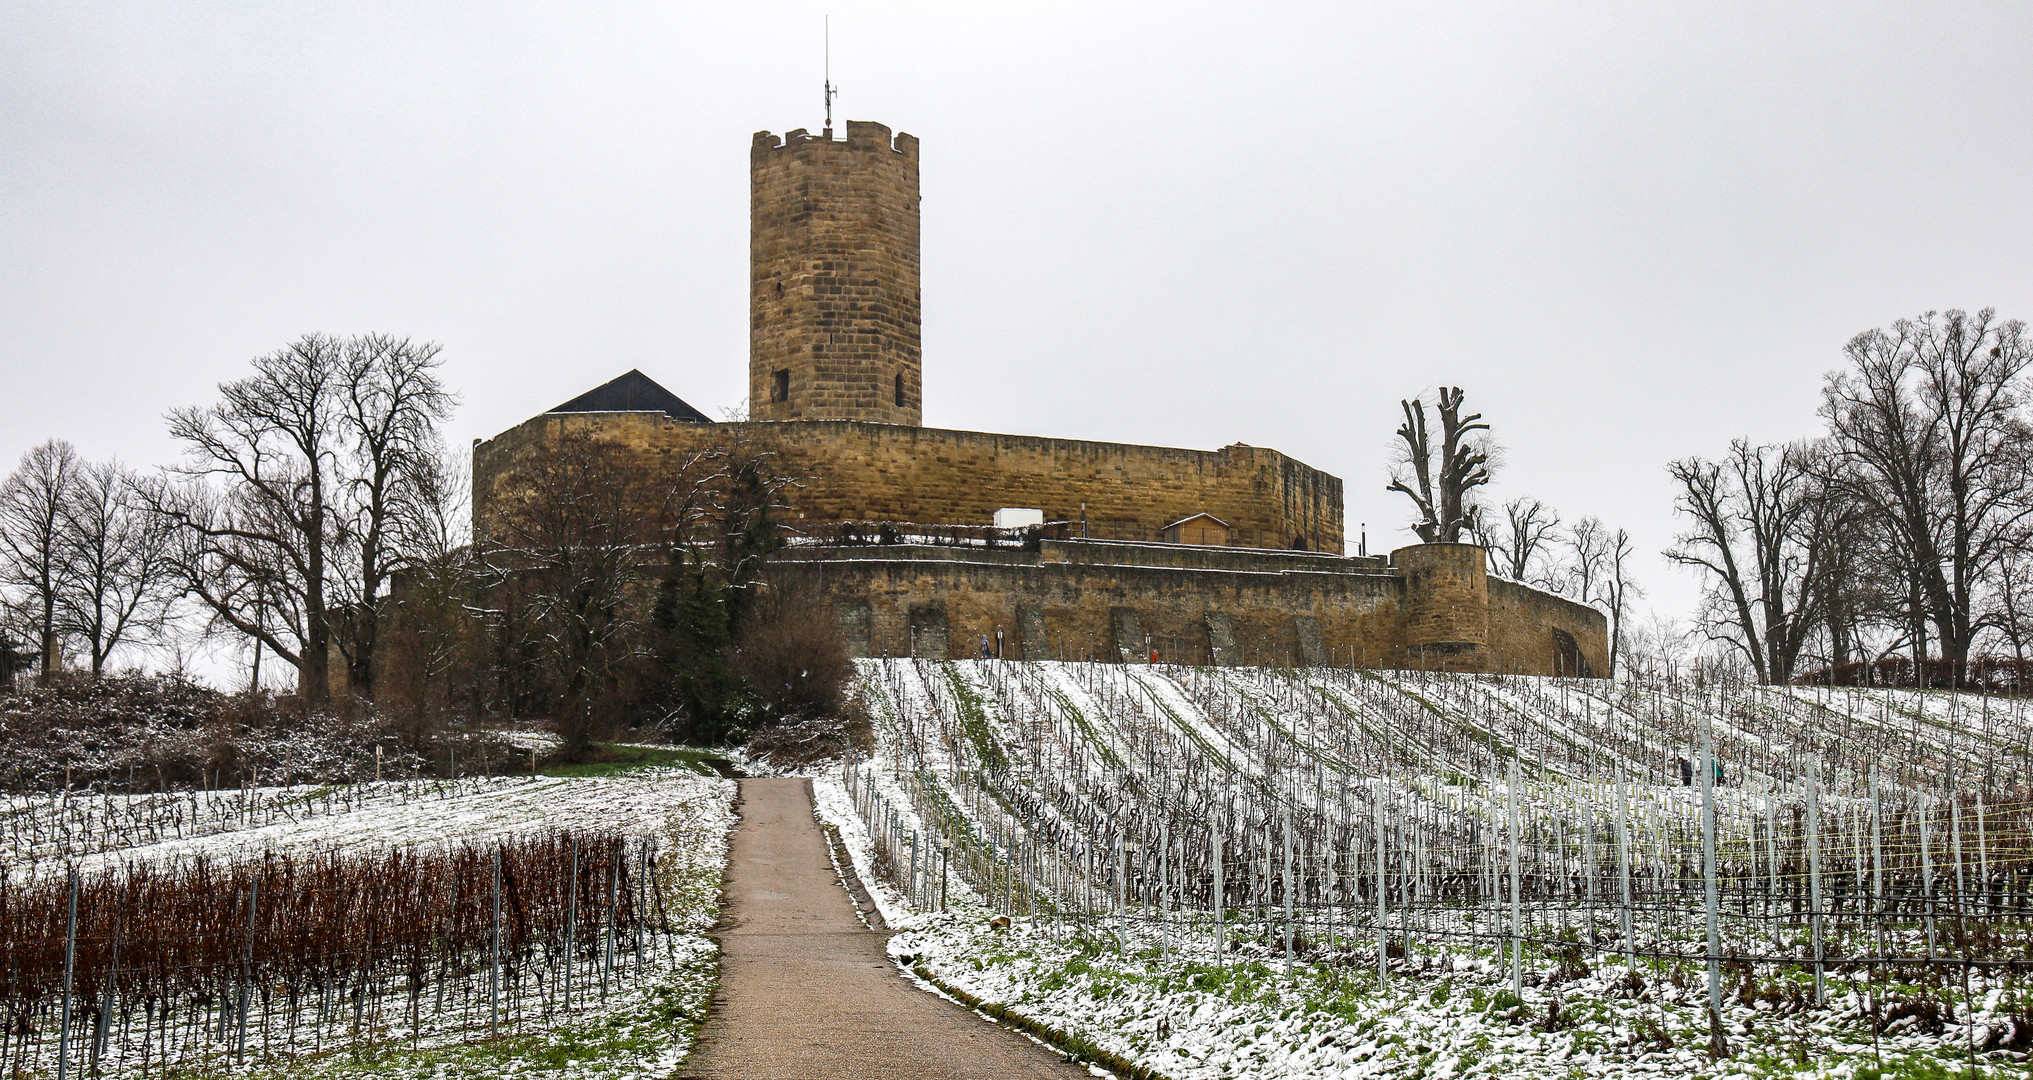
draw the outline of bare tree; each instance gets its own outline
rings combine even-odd
[[[1721,464],[1693,457],[1671,463],[1669,471],[1680,488],[1677,508],[1693,522],[1666,556],[1674,562],[1699,569],[1708,580],[1707,623],[1710,638],[1739,650],[1760,682],[1777,683],[1790,678],[1818,623],[1820,598],[1815,588],[1827,579],[1820,566],[1830,550],[1812,532],[1811,510],[1819,494],[1812,481],[1812,446],[1798,443],[1780,447],[1755,446],[1739,438]]]
[[[1598,517],[1586,516],[1564,533],[1557,530],[1558,516],[1537,500],[1518,499],[1506,505],[1506,523],[1496,531],[1505,544],[1496,569],[1516,580],[1543,585],[1576,601],[1600,608],[1609,620],[1610,672],[1615,673],[1626,644],[1626,622],[1632,600],[1644,593],[1631,574],[1635,548],[1626,530],[1611,531]]]
[[[335,456],[344,473],[338,503],[337,540],[349,563],[335,577],[336,641],[346,661],[349,692],[374,698],[377,647],[391,577],[417,558],[428,557],[437,538],[432,536],[446,492],[439,483],[440,427],[455,401],[438,377],[440,346],[381,335],[367,335],[345,341],[338,392],[340,452]]]
[[[645,606],[638,596],[656,562],[659,517],[621,447],[573,432],[563,436],[522,464],[501,486],[504,493],[479,552],[504,665],[533,670],[537,683],[523,692],[552,710],[568,754],[582,753],[595,737],[601,696],[616,687],[645,647]]]
[[[480,716],[491,704],[501,681],[487,679],[489,630],[499,625],[485,616],[495,610],[482,590],[485,569],[467,542],[466,494],[470,489],[464,461],[450,453],[440,453],[429,469],[419,470],[412,481],[417,512],[401,515],[403,566],[383,607],[386,616],[377,632],[375,686],[377,706],[400,723],[410,746],[422,748],[439,720],[461,714]]]
[[[740,686],[764,670],[750,662],[765,654],[786,657],[801,647],[824,645],[825,631],[800,632],[778,627],[769,633],[775,643],[766,648],[747,639],[758,629],[756,616],[766,597],[765,568],[789,531],[786,495],[798,485],[768,441],[731,428],[700,455],[681,487],[674,488],[673,512],[668,516],[671,566],[658,599],[655,615],[660,666],[672,673],[667,694],[691,738],[712,743],[743,734],[748,721],[782,719],[770,704],[780,692]],[[744,703],[758,704],[757,716],[741,717]],[[746,662],[738,655],[751,644]]]
[[[768,560],[780,549],[789,531],[789,493],[800,485],[799,479],[784,467],[779,455],[768,441],[731,430],[702,452],[682,475],[688,478],[685,488],[674,492],[666,525],[676,545],[685,549],[687,561],[711,563],[729,595],[731,629],[738,634],[746,610],[754,603],[750,595],[761,586]]]
[[[783,718],[786,688],[773,681],[767,695],[742,682],[766,670],[780,675],[797,649],[830,640],[825,633],[773,623],[765,616],[768,562],[787,534],[785,493],[796,481],[783,473],[768,440],[730,429],[715,431],[688,459],[664,458],[580,432],[559,434],[501,478],[475,544],[494,670],[511,709],[554,717],[568,755],[581,753],[610,725],[648,719],[678,721],[696,738],[712,741],[739,734],[755,719]],[[818,666],[816,658],[795,681],[814,691],[838,670]],[[782,605],[772,609],[788,618],[806,618],[810,611]],[[751,631],[766,624],[769,642],[750,638]],[[746,649],[740,671],[731,663]]]
[[[1603,581],[1606,576],[1612,537],[1604,523],[1598,517],[1588,516],[1578,521],[1566,534],[1555,583],[1560,592],[1582,603],[1593,603],[1598,599]]]
[[[77,471],[77,483],[62,516],[62,550],[67,582],[58,603],[60,630],[81,642],[93,677],[101,676],[112,653],[124,645],[153,640],[168,619],[177,592],[169,521],[149,509],[159,498],[150,490],[160,482],[142,479],[116,462],[86,464]]]
[[[1520,497],[1504,503],[1500,519],[1481,508],[1472,517],[1471,527],[1477,543],[1489,550],[1492,572],[1520,583],[1541,583],[1551,577],[1546,562],[1560,537],[1558,513],[1539,499]]]
[[[1412,527],[1424,543],[1458,543],[1472,521],[1471,491],[1491,480],[1491,449],[1486,439],[1474,436],[1489,429],[1479,413],[1464,416],[1460,413],[1465,394],[1460,388],[1441,387],[1436,402],[1441,421],[1441,443],[1436,449],[1429,433],[1425,403],[1419,398],[1400,402],[1406,419],[1398,430],[1399,459],[1386,490],[1400,492],[1412,500],[1418,518]]]
[[[296,651],[306,636],[302,589],[289,586],[294,561],[290,551],[257,538],[286,535],[289,524],[269,519],[271,508],[242,489],[222,489],[199,483],[165,483],[149,491],[149,509],[170,523],[169,563],[173,579],[184,596],[196,599],[203,618],[203,636],[237,636],[253,643],[251,688],[262,685],[260,670],[264,652],[272,653],[302,674]]]
[[[315,333],[254,362],[254,376],[221,386],[219,404],[171,412],[171,433],[186,445],[185,484],[154,499],[155,508],[179,527],[178,560],[185,588],[208,609],[216,623],[256,641],[297,669],[299,692],[314,700],[329,694],[333,656],[343,659],[349,693],[373,696],[379,634],[391,577],[405,565],[416,519],[430,517],[436,492],[429,480],[441,449],[438,427],[454,403],[438,377],[438,346],[379,334],[341,339]]]
[[[1978,607],[1982,582],[1993,572],[2033,514],[2027,491],[2033,471],[2033,433],[2020,412],[2024,377],[2033,360],[2033,344],[2019,320],[1998,322],[1987,308],[1972,315],[1959,311],[1929,314],[1857,335],[1845,349],[1850,366],[1829,376],[1821,408],[1845,464],[1839,474],[1851,494],[1870,509],[1886,535],[1892,561],[1906,572],[1916,657],[1926,655],[1925,631],[1930,626],[1944,659],[1964,661],[1984,618]]]
[[[1841,475],[1843,460],[1823,441],[1813,445],[1807,464],[1811,492],[1800,531],[1818,548],[1811,562],[1821,578],[1809,586],[1818,601],[1827,664],[1840,667],[1868,654],[1867,642],[1873,627],[1897,612],[1885,584],[1887,562],[1883,533],[1871,509],[1855,497]]]
[[[1640,679],[1676,679],[1687,666],[1694,653],[1686,627],[1680,620],[1653,612],[1631,630],[1625,654],[1625,671],[1632,677]]]
[[[1643,594],[1643,590],[1631,577],[1631,563],[1636,551],[1627,531],[1620,529],[1607,538],[1602,559],[1603,571],[1597,599],[1610,619],[1610,667],[1612,676],[1617,672],[1626,644],[1626,623],[1632,599]]]
[[[333,646],[330,555],[336,527],[333,502],[342,491],[336,462],[345,423],[341,398],[347,369],[345,344],[336,338],[314,334],[254,361],[255,375],[219,386],[221,400],[211,407],[176,409],[169,414],[170,434],[186,445],[186,464],[179,470],[188,482],[181,490],[163,492],[155,507],[178,527],[181,583],[220,622],[266,646],[298,671],[298,693],[315,702],[329,695],[329,658]]]
[[[2022,667],[2026,663],[2028,645],[2033,643],[2033,547],[2023,538],[2012,546],[1998,564],[1993,585],[1995,596],[1997,630],[2012,650],[2014,658]]]
[[[0,484],[0,582],[17,593],[15,601],[27,617],[41,680],[46,682],[56,673],[61,661],[61,609],[68,586],[64,528],[66,512],[75,497],[83,465],[70,443],[53,439],[26,452],[16,471]]]

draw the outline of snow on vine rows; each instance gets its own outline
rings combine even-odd
[[[1097,1035],[1116,1031],[1120,1052],[1172,1075],[1277,1075],[1330,1066],[1356,1076],[1420,1067],[1464,1072],[1625,1060],[1637,1071],[1686,1069],[1695,1050],[1717,1076],[1759,1057],[1833,1075],[1907,1055],[1966,1056],[1971,1067],[2022,1067],[2033,1033],[2025,970],[2033,967],[2033,815],[2027,791],[2033,718],[2020,701],[1913,691],[1663,685],[1434,673],[903,660],[864,662],[859,674],[876,719],[877,757],[841,775],[826,812],[861,819],[869,866],[907,912],[945,903],[966,914],[917,914],[897,946],[961,988]],[[1207,1026],[1249,1026],[1251,1046],[1298,1040],[1336,1053],[1238,1055],[1205,1038]],[[994,911],[1014,920],[1009,929],[984,933],[979,917]]]
[[[27,911],[27,899],[61,897],[71,869],[81,882],[111,880],[87,895],[126,898],[123,881],[241,881],[240,905],[254,902],[243,886],[277,867],[319,867],[335,875],[391,873],[387,852],[410,849],[430,858],[486,862],[495,843],[551,843],[549,873],[612,864],[614,881],[582,879],[580,911],[526,942],[538,897],[564,889],[548,877],[496,883],[497,911],[521,936],[514,962],[496,970],[467,956],[392,960],[375,953],[373,937],[335,944],[338,958],[307,975],[248,945],[261,971],[221,977],[261,989],[255,994],[232,985],[167,995],[134,966],[137,951],[178,951],[141,913],[79,921],[116,927],[112,940],[78,941],[79,956],[92,957],[70,1009],[80,1022],[63,1027],[50,1000],[7,999],[8,1012],[25,1020],[0,1047],[0,1059],[32,1074],[53,1073],[61,1055],[77,1070],[119,1076],[176,1069],[223,1072],[237,1062],[309,1076],[357,1072],[359,1055],[369,1053],[377,1072],[400,1076],[492,1076],[533,1068],[564,1077],[669,1076],[690,1048],[714,986],[716,946],[704,935],[715,919],[731,821],[732,782],[674,768],[594,778],[497,778],[135,795],[71,793],[13,798],[0,806],[1,936],[13,955],[65,955],[65,912]],[[442,918],[484,923],[490,917],[488,884],[466,883]],[[440,897],[448,881],[387,881],[377,885]],[[237,913],[206,933],[239,942],[250,917]],[[254,895],[289,899],[285,872]],[[630,896],[631,922],[614,920],[616,889]],[[620,854],[581,848],[609,837]]]
[[[634,834],[662,828],[669,813],[727,785],[672,770],[598,778],[470,778],[452,781],[410,780],[339,786],[254,788],[136,795],[81,793],[6,797],[0,804],[0,858],[18,875],[59,871],[74,864],[82,873],[122,864],[200,854],[215,856],[279,851],[314,852],[486,840],[536,830],[597,827]]]

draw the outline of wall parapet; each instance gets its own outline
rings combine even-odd
[[[919,149],[919,138],[907,133],[892,133],[890,128],[878,122],[847,120],[845,124],[845,139],[833,139],[826,133],[815,135],[802,128],[789,130],[781,137],[765,129],[755,132],[752,138],[751,153],[757,154],[815,144],[855,150],[887,150],[902,156],[917,157]]]
[[[474,511],[476,524],[484,518],[494,487],[516,461],[546,443],[575,432],[607,439],[644,458],[689,452],[717,440],[744,440],[779,452],[789,469],[812,478],[797,495],[797,510],[808,522],[881,521],[987,525],[1002,506],[1034,507],[1074,528],[1084,520],[1092,538],[1155,543],[1163,526],[1194,512],[1209,512],[1231,523],[1237,547],[1286,550],[1301,542],[1309,554],[1340,555],[1343,550],[1342,480],[1271,449],[1234,444],[1215,451],[907,426],[854,420],[753,421],[717,424],[679,424],[658,413],[544,414],[474,446]]]
[[[1119,643],[1125,634],[1147,638],[1160,658],[1190,663],[1256,662],[1572,675],[1606,673],[1606,623],[1595,609],[1512,582],[1484,578],[1479,592],[1474,581],[1482,550],[1461,545],[1420,545],[1381,559],[1256,560],[1240,551],[1228,562],[1162,562],[1163,546],[1066,541],[1057,543],[1088,558],[1053,558],[1050,552],[907,544],[793,548],[780,557],[778,573],[809,582],[831,601],[857,655],[976,656],[984,639],[1009,657],[1136,661],[1148,656]]]

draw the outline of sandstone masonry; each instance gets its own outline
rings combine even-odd
[[[1036,507],[1078,536],[1083,513],[1089,538],[1155,542],[1164,525],[1202,511],[1227,521],[1239,546],[1342,551],[1342,481],[1270,449],[1236,444],[1215,452],[842,421],[797,421],[733,424],[683,423],[656,412],[545,414],[474,448],[475,513],[480,516],[516,463],[567,432],[582,432],[611,441],[637,457],[645,471],[661,460],[683,460],[715,440],[741,438],[777,453],[792,472],[806,478],[791,498],[799,521],[808,526],[847,521],[987,526],[1000,507]]]
[[[1486,576],[1482,549],[1466,545],[1423,545],[1397,550],[1387,559],[1167,545],[1043,540],[1036,551],[1004,551],[910,544],[794,547],[777,566],[783,580],[803,580],[828,599],[856,656],[976,657],[984,650],[1004,658],[1144,662],[1154,655],[1166,662],[1199,664],[1314,665],[1578,675],[1606,672],[1607,619],[1592,608]],[[1492,594],[1513,602],[1492,605]]]
[[[755,134],[751,151],[751,260],[750,417],[756,420],[845,419],[917,426],[922,420],[918,139],[874,123],[848,121],[845,142],[793,130],[780,140],[766,131]]]
[[[1272,450],[1240,444],[1197,450],[923,428],[921,404],[918,140],[876,124],[849,120],[845,136],[757,133],[751,145],[751,309],[749,421],[717,425],[637,372],[473,447],[474,537],[486,543],[503,502],[519,497],[518,474],[565,438],[589,437],[610,446],[645,493],[709,447],[737,443],[771,452],[800,483],[788,496],[795,539],[770,572],[784,581],[802,579],[824,598],[856,655],[979,656],[983,649],[1006,658],[1344,665],[1572,675],[1608,674],[1607,622],[1595,609],[1486,574],[1485,552],[1470,545],[1416,545],[1382,558],[1344,556],[1343,481]],[[1050,525],[1032,532],[994,533],[987,528],[1000,508],[1041,510]],[[1170,534],[1227,540],[1226,547],[1164,542],[1166,526],[1205,514],[1221,525]]]

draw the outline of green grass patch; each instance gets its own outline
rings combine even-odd
[[[1046,691],[1069,717],[1084,739],[1094,747],[1111,768],[1121,772],[1125,769],[1124,763],[1109,743],[1063,691],[1056,687],[1047,687]]]
[[[990,772],[1000,772],[1009,768],[1009,759],[994,734],[983,699],[966,681],[950,662],[940,667],[948,685],[962,730],[975,751],[980,767]]]

